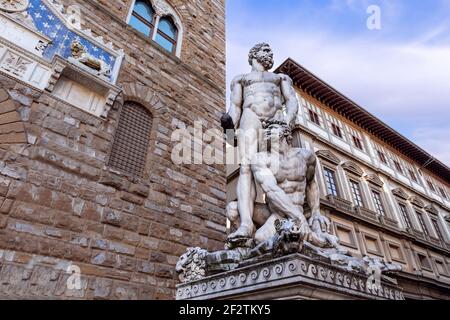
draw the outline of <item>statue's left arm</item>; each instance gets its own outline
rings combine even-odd
[[[282,78],[281,83],[281,90],[284,98],[286,102],[286,120],[287,124],[293,124],[296,118],[299,109],[299,105],[295,90],[294,89],[292,80],[289,76],[285,75],[281,75]]]

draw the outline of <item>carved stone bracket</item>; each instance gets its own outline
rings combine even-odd
[[[365,176],[366,180],[371,183],[375,184],[376,186],[383,187],[384,183],[383,182],[378,176],[379,175],[373,174],[369,174]]]
[[[336,165],[339,165],[341,161],[340,160],[337,156],[334,155],[331,151],[327,150],[320,150],[316,152],[316,154],[317,156],[326,160]]]
[[[402,188],[395,188],[397,189],[393,189],[392,192],[395,196],[399,197],[405,200],[408,200],[409,196]]]
[[[439,213],[437,209],[432,205],[426,205],[428,206],[424,206],[426,211],[435,215],[438,215]],[[450,218],[450,216],[448,217],[446,218]]]
[[[157,15],[161,17],[162,16],[168,15],[170,14],[172,10],[168,4],[165,1],[161,0],[154,0],[152,1],[153,7]]]
[[[410,198],[409,196],[409,201],[416,206],[420,208],[424,208],[425,207],[425,203],[419,198],[416,196],[411,196]]]
[[[103,93],[104,103],[101,112],[95,114],[103,118],[107,118],[108,114],[117,98],[122,90],[122,89],[99,77],[94,75],[80,67],[81,66],[72,63],[58,56],[56,56],[53,61],[52,66],[52,71],[50,79],[46,88],[46,91],[53,93],[56,85],[61,78],[62,75],[92,90],[97,93]],[[67,101],[65,102],[71,103],[71,101]]]
[[[344,169],[350,172],[355,174],[360,177],[362,177],[364,173],[362,169],[355,163],[351,161],[347,161],[342,165],[343,169]]]

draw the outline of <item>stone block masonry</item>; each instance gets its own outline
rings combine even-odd
[[[106,120],[100,119],[56,98],[52,94],[25,86],[4,74],[0,74],[0,298],[103,299],[174,299],[177,280],[175,266],[177,259],[189,246],[199,246],[212,250],[222,249],[225,238],[225,194],[225,167],[221,165],[174,165],[171,159],[173,123],[181,123],[193,127],[194,121],[202,120],[206,127],[220,129],[220,113],[225,111],[225,33],[223,0],[203,1],[168,1],[180,15],[185,33],[180,59],[169,54],[126,24],[126,18],[132,1],[65,0],[63,5],[78,4],[81,8],[83,25],[125,51],[125,59],[117,82],[122,90]],[[149,109],[153,118],[146,170],[143,178],[132,178],[108,168],[108,160],[122,106],[125,101],[138,102]]]

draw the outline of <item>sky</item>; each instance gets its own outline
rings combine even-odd
[[[272,46],[275,56],[275,67],[279,65],[289,56],[403,135],[450,167],[450,0],[235,0],[227,0],[227,80],[228,86],[233,77],[250,70],[247,62],[248,51],[256,43],[267,42]],[[374,12],[366,12],[371,4],[380,7],[380,29],[368,30],[367,21]]]

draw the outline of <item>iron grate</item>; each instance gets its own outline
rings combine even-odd
[[[113,144],[109,161],[109,166],[115,169],[132,175],[141,178],[144,172],[149,145],[149,141],[152,124],[152,117],[145,107],[133,102],[127,102],[123,106]]]

